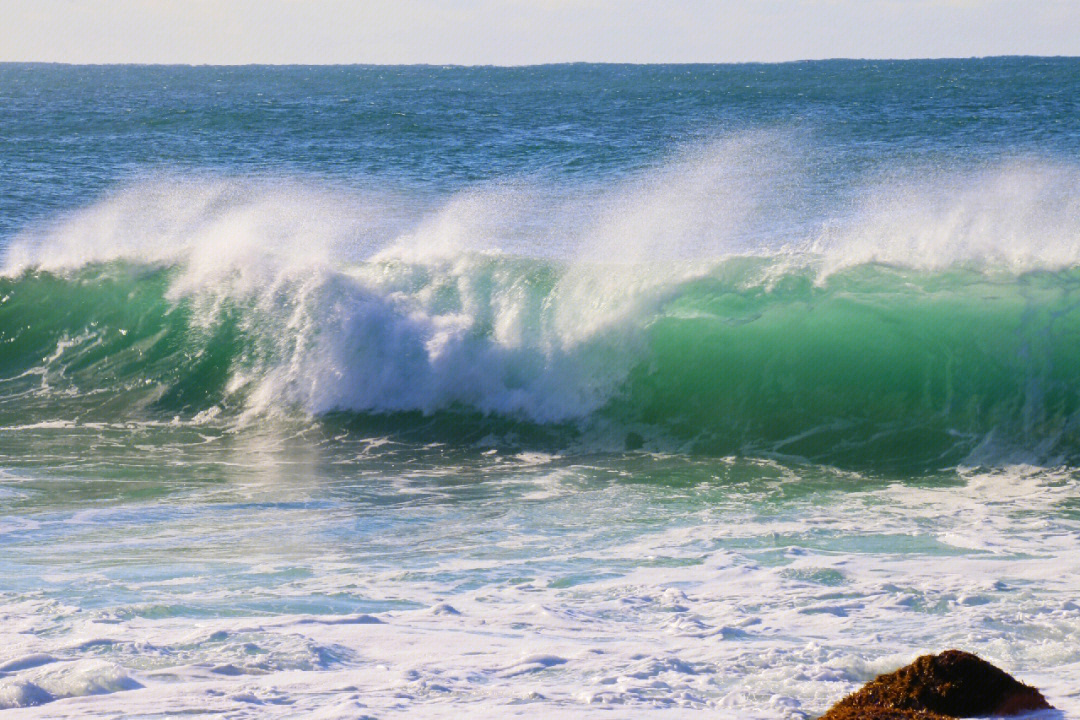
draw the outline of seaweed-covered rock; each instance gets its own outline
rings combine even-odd
[[[1002,670],[972,654],[956,650],[949,650],[937,655],[922,655],[911,664],[891,673],[880,676],[832,707],[820,720],[943,720],[954,718],[1015,715],[1051,707],[1038,690],[1020,682]]]
[[[926,711],[905,710],[874,707],[859,707],[855,708],[849,707],[841,708],[835,707],[821,720],[882,720],[951,720],[945,716]]]

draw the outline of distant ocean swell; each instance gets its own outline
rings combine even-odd
[[[803,243],[702,248],[700,241],[716,228],[698,223],[679,252],[609,251],[611,246],[542,258],[520,252],[490,217],[506,209],[505,195],[477,217],[485,197],[456,198],[407,233],[326,194],[296,198],[238,181],[174,182],[132,188],[17,241],[9,250],[0,290],[0,421],[6,428],[52,422],[167,421],[237,425],[301,417],[463,443],[531,437],[550,444],[714,454],[773,453],[838,464],[897,463],[928,467],[1003,459],[1071,463],[1080,460],[1080,231],[1071,173],[1029,168],[999,170],[942,205],[909,196]],[[389,240],[356,240],[360,226],[380,228]]]

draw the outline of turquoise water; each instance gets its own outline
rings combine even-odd
[[[0,648],[0,706],[30,716],[388,717],[589,714],[811,718],[858,684],[921,653],[955,646],[978,653],[1038,685],[1065,714],[1080,712],[1078,459],[1080,444],[1080,60],[1007,58],[963,61],[832,62],[727,66],[559,66],[528,68],[0,66]]]

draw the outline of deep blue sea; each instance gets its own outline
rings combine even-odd
[[[14,717],[447,718],[565,717],[810,719],[874,675],[951,646],[977,653],[1042,689],[1062,719],[1080,714],[1080,58],[993,58],[729,65],[476,67],[290,66],[203,67],[0,64],[0,706]]]

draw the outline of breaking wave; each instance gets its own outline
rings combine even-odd
[[[1080,454],[1080,187],[1071,169],[1027,164],[871,186],[842,213],[807,213],[796,230],[763,240],[759,231],[779,201],[760,189],[777,168],[729,161],[749,154],[728,144],[598,194],[588,203],[534,183],[507,183],[436,201],[269,181],[168,179],[140,183],[13,240],[0,284],[0,425],[145,419],[242,424],[295,416],[422,434],[437,425],[445,438],[474,443],[495,429],[543,435],[552,442],[704,453],[775,453],[843,464],[881,458],[926,464],[989,461],[1002,452],[1073,463]]]

